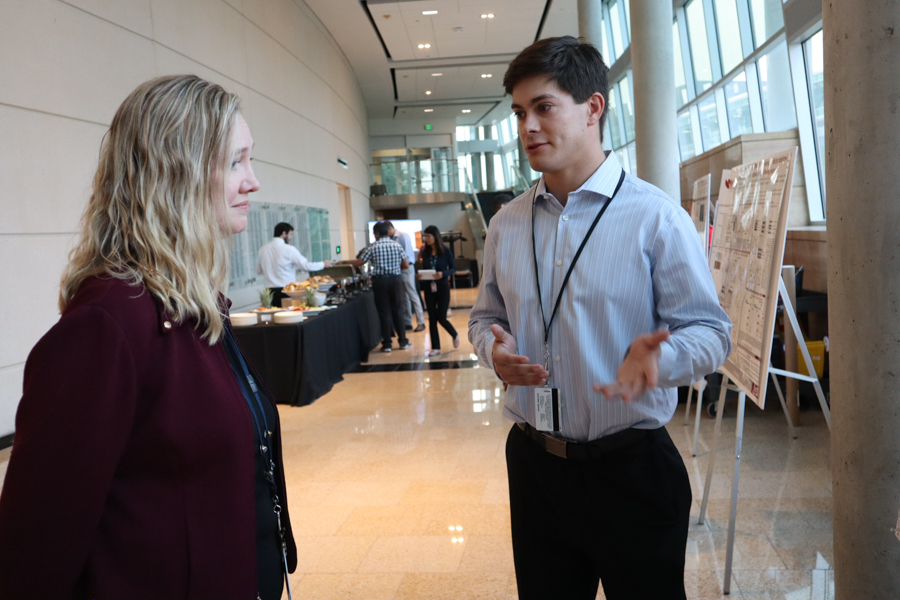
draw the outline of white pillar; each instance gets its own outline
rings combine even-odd
[[[674,199],[675,203],[680,205],[680,182],[676,116],[674,66],[672,29],[673,11],[671,2],[655,0],[631,0],[631,53],[633,76],[637,176],[660,188]]]
[[[601,36],[602,26],[602,4],[601,0],[578,0],[578,17],[579,37],[585,42],[594,45],[598,50],[602,50]],[[611,64],[611,57],[603,57],[606,63]]]
[[[900,3],[893,1],[874,2],[823,2],[825,131],[828,247],[828,275],[832,426],[833,521],[836,600],[900,598],[900,540],[897,533],[900,504],[900,278],[897,274],[900,261],[900,168],[900,134],[898,60],[900,49]]]

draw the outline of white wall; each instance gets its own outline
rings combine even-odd
[[[262,187],[255,200],[329,208],[332,240],[340,240],[340,214],[337,182],[351,187],[353,211],[352,230],[363,236],[371,213],[368,198],[368,121],[361,91],[351,68],[328,32],[302,0],[0,0],[0,181],[4,182],[0,215],[0,436],[12,432],[27,352],[58,318],[56,306],[59,278],[75,239],[78,220],[87,200],[101,139],[120,101],[140,82],[163,74],[194,73],[218,83],[242,97],[244,113],[256,141],[255,170]],[[349,170],[339,167],[338,155],[350,163]]]

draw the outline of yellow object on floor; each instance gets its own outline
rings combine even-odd
[[[823,376],[825,359],[825,345],[824,341],[808,341],[806,344],[816,372],[816,376],[820,378]],[[799,343],[797,347],[798,357],[798,372],[803,375],[809,375],[806,365],[801,352]]]

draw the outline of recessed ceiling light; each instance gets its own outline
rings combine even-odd
[[[481,77],[484,78],[491,78],[492,76],[492,74],[482,74]]]
[[[433,93],[429,90],[424,92],[426,93],[424,94],[428,95],[430,95]]]
[[[425,10],[427,11],[422,11],[422,14],[425,15],[433,15],[438,14],[438,11],[436,10]]]
[[[423,44],[418,44],[418,48],[421,49],[427,49],[431,47],[431,45],[427,43]]]
[[[438,77],[444,75],[441,73],[432,73],[433,78],[434,77]]]
[[[481,17],[483,19],[490,19],[494,18],[495,15],[491,13],[486,13],[488,14],[482,14]]]
[[[462,109],[462,113],[471,113],[471,110],[469,109]]]
[[[424,109],[424,112],[428,113],[433,112],[433,109]]]

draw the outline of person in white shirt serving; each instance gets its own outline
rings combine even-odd
[[[273,307],[281,307],[281,300],[288,297],[281,289],[296,279],[296,271],[316,272],[331,267],[333,262],[329,260],[318,262],[310,262],[300,253],[298,249],[290,244],[294,229],[289,223],[282,222],[276,225],[274,231],[274,239],[259,249],[256,273],[264,276],[264,285],[273,292]]]
[[[608,69],[596,48],[569,37],[541,39],[512,60],[504,78],[531,168],[544,174],[539,183],[499,211],[491,220],[484,252],[484,277],[469,322],[469,337],[481,361],[509,384],[503,415],[514,421],[506,445],[513,549],[520,600],[594,600],[601,581],[607,600],[685,599],[684,568],[692,490],[683,461],[664,427],[677,408],[676,386],[687,385],[720,367],[730,350],[730,321],[718,302],[711,276],[688,214],[661,190],[624,172],[614,153],[606,157],[601,144],[608,90]]]

